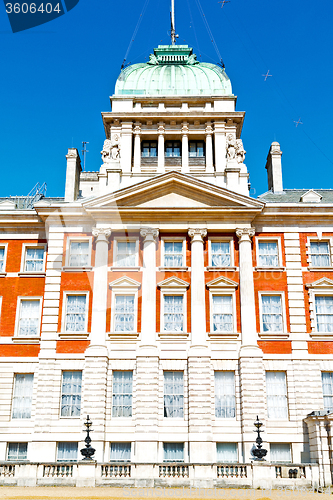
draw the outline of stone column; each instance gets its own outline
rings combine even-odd
[[[127,172],[131,172],[132,154],[132,122],[123,122],[121,126],[121,147],[120,156],[121,168],[123,173]]]
[[[213,161],[213,142],[212,138],[213,130],[210,122],[207,122],[206,125],[206,173],[212,173],[214,172]]]
[[[158,165],[157,172],[160,173],[164,173],[165,171],[165,144],[164,146],[165,140],[165,130],[164,123],[160,121],[158,129]]]
[[[141,129],[140,124],[136,124],[135,128],[134,129],[134,155],[133,172],[140,172],[141,168]]]
[[[205,345],[206,329],[205,304],[204,256],[203,251],[203,239],[207,234],[207,229],[197,228],[195,229],[189,229],[188,233],[191,238],[191,321],[192,345]]]
[[[189,130],[187,121],[182,124],[182,167],[181,169],[182,173],[189,173],[189,151],[188,134]]]
[[[226,137],[225,122],[215,122],[214,128],[215,142],[215,162],[216,172],[224,172],[226,165]]]
[[[151,346],[155,344],[156,326],[156,239],[159,233],[159,229],[147,228],[142,228],[140,231],[140,235],[144,238],[143,247],[143,264],[142,287],[142,309],[141,332],[141,340],[143,346]]]

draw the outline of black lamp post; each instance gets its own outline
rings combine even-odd
[[[85,423],[84,424],[86,428],[85,431],[87,434],[85,439],[86,447],[80,450],[81,454],[84,456],[83,460],[92,460],[92,458],[96,450],[95,449],[91,447],[90,442],[91,444],[90,432],[93,432],[90,428],[93,422],[89,419],[89,415],[87,415],[87,419]]]
[[[253,454],[256,460],[263,460],[267,453],[266,449],[262,448],[262,443],[263,441],[260,434],[262,432],[261,428],[263,424],[264,423],[260,422],[258,416],[255,422],[254,421],[254,425],[256,428],[257,435],[256,442],[256,448],[252,450],[252,454]]]

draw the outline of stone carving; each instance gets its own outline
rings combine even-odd
[[[206,229],[198,228],[193,228],[195,229],[190,229],[189,228],[188,233],[191,238],[191,243],[194,241],[199,241],[203,242],[203,238],[207,236],[207,231]]]
[[[236,160],[239,163],[243,163],[245,159],[245,157],[246,151],[244,150],[243,143],[241,139],[236,140],[232,134],[227,135],[227,155],[228,161]]]
[[[253,228],[237,228],[236,230],[236,234],[239,239],[239,242],[246,241],[251,241],[251,239],[255,234],[255,229]]]
[[[104,162],[108,160],[118,160],[120,157],[120,150],[121,148],[118,134],[114,135],[112,139],[106,139],[104,142],[103,149],[101,152],[102,157],[103,161]]]
[[[190,55],[187,61],[188,66],[189,65],[192,65],[199,64],[199,61],[197,61],[197,56],[195,54],[191,54],[193,55]]]
[[[154,54],[150,54],[149,56],[149,60],[147,64],[154,65],[158,65],[159,63],[157,58]]]
[[[93,228],[92,230],[92,234],[97,240],[98,241],[108,240],[108,239],[111,235],[111,228]]]
[[[144,242],[149,241],[153,241],[157,238],[159,234],[159,230],[155,228],[151,228],[147,227],[148,228],[144,228],[140,229],[140,236],[144,238]]]
[[[244,150],[243,143],[241,139],[237,139],[239,140],[236,140],[236,154],[237,162],[239,163],[243,163],[245,159],[245,157],[246,151]]]

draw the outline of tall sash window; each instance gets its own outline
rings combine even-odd
[[[170,296],[164,295],[164,331],[173,332],[183,332],[184,328],[184,321],[183,306],[184,296]]]
[[[32,399],[33,391],[33,386],[34,374],[16,374],[14,381],[14,388],[12,408],[12,419],[26,419],[31,418]]]
[[[113,385],[112,408],[112,417],[132,417],[132,381],[133,375],[131,371],[113,371]]]
[[[70,241],[70,247],[69,266],[78,267],[87,267],[90,263],[90,254],[89,241]]]
[[[215,416],[218,418],[235,418],[235,376],[234,372],[230,371],[216,371],[215,374]]]
[[[278,245],[277,241],[258,241],[258,267],[279,267]]]
[[[4,247],[0,247],[0,271],[2,274],[5,270],[5,249]]]
[[[79,417],[81,410],[81,400],[82,378],[82,371],[65,371],[62,375],[62,384],[61,407],[61,416],[66,417]]]
[[[216,332],[233,331],[233,313],[232,296],[226,295],[213,295],[212,299],[213,301],[213,331]]]
[[[165,371],[164,374],[164,417],[179,418],[183,418],[184,414],[184,399],[183,376],[183,372],[173,371]]]
[[[311,261],[311,265],[315,267],[327,267],[331,265],[330,251],[330,247],[329,242],[317,241],[318,242],[312,241],[310,243]]]
[[[282,298],[281,295],[261,295],[262,315],[262,326],[263,332],[283,332]]]
[[[324,409],[329,411],[332,412],[333,410],[333,373],[331,372],[323,372],[322,375],[322,385],[323,393]]]
[[[117,241],[117,251],[116,258],[117,266],[122,267],[134,267],[136,264],[136,241]]]
[[[333,332],[333,296],[321,296],[315,295],[315,305],[316,317],[317,331],[327,333]]]
[[[217,242],[211,241],[211,266],[216,267],[231,267],[231,259],[230,242]]]
[[[135,302],[135,295],[115,295],[115,332],[132,332],[135,330],[134,326],[135,316],[135,312],[134,308]]]
[[[20,303],[20,314],[18,330],[18,336],[38,336],[40,327],[40,300],[28,300],[22,299]]]
[[[26,248],[25,261],[25,266],[24,271],[27,272],[43,272],[44,268],[44,248],[41,248],[34,247],[30,248]]]
[[[66,313],[65,330],[68,331],[78,332],[82,332],[86,330],[86,305],[87,299],[86,295],[67,295],[66,300]]]
[[[287,394],[286,373],[284,372],[266,371],[266,383],[267,403],[268,419],[288,419],[288,405]]]
[[[183,267],[183,242],[179,241],[180,242],[174,242],[164,241],[164,267]]]

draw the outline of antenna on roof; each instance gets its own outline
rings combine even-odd
[[[175,15],[174,0],[171,0],[171,31],[170,33],[171,37],[172,45],[175,45],[177,37],[178,39],[179,37],[180,36],[176,34],[175,25]]]
[[[86,145],[90,143],[86,141],[85,141],[82,142],[82,146],[83,150],[82,148],[83,162],[83,171],[85,171],[86,157],[86,153],[89,152],[86,148]]]

